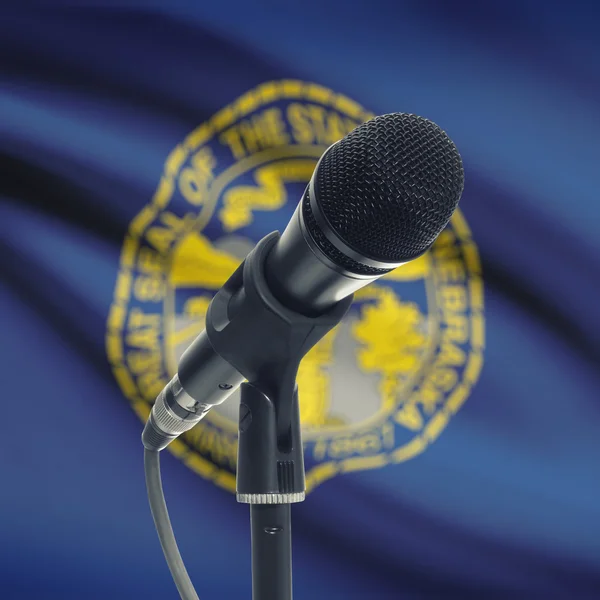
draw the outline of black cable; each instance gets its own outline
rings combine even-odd
[[[199,600],[184,564],[177,545],[168,513],[161,480],[159,452],[145,448],[144,455],[144,465],[146,484],[151,511],[159,538],[167,563],[182,600]]]

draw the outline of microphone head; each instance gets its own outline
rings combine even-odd
[[[328,150],[323,156],[313,177],[312,190],[306,194],[302,209],[305,224],[318,246],[333,262],[355,273],[366,275],[375,274],[417,257],[429,248],[446,225],[458,204],[464,186],[464,173],[461,158],[455,145],[442,129],[427,119],[412,114],[394,113],[377,117],[359,126]]]

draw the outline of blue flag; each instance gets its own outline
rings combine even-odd
[[[458,210],[430,252],[359,291],[345,320],[306,355],[298,375],[308,491],[306,501],[293,507],[294,592],[297,599],[600,598],[600,312],[598,308],[600,253],[598,188],[600,124],[600,46],[598,9],[579,0],[561,8],[532,1],[387,3],[335,1],[314,6],[148,2],[142,8],[69,9],[6,15],[0,19],[0,220],[3,390],[0,599],[160,599],[177,597],[149,513],[143,477],[141,431],[156,395],[175,372],[180,355],[201,330],[210,299],[261,237],[286,226],[322,151],[368,118],[388,112],[416,113],[437,122],[457,144],[465,165],[465,191]],[[235,395],[163,452],[165,492],[182,554],[201,598],[250,598],[250,533],[247,507],[234,500],[239,395]]]

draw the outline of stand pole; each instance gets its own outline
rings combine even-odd
[[[291,513],[291,504],[304,500],[305,482],[297,391],[288,400],[291,419],[288,436],[278,442],[277,434],[276,403],[255,385],[244,383],[241,387],[237,481],[237,500],[250,504],[252,556],[252,600],[292,600]]]
[[[292,600],[292,570],[291,547],[291,506],[288,504],[250,505],[252,552],[252,594],[253,600]]]

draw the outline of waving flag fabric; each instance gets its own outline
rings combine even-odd
[[[175,372],[178,357],[199,332],[211,297],[261,237],[286,225],[323,150],[366,119],[388,112],[414,112],[436,121],[457,144],[465,163],[466,185],[460,209],[429,253],[359,292],[345,321],[308,354],[299,373],[308,496],[293,508],[295,596],[299,599],[502,598],[600,598],[600,346],[599,275],[600,47],[598,8],[579,0],[559,6],[540,2],[335,2],[313,4],[144,2],[110,7],[4,11],[0,19],[0,171],[1,367],[3,390],[0,595],[5,600],[176,598],[149,513],[143,480],[141,430],[155,396]],[[236,395],[163,453],[165,489],[181,550],[201,598],[250,598],[250,549],[248,508],[235,502]]]

